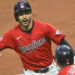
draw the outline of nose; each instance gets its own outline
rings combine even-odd
[[[24,13],[23,17],[26,18],[26,15]]]
[[[25,14],[23,16],[25,19]]]

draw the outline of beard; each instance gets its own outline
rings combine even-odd
[[[32,18],[28,18],[30,19],[24,19],[21,21],[19,21],[21,30],[23,31],[27,31],[29,27],[30,27],[32,22]]]
[[[28,27],[30,25],[31,19],[32,18],[28,19],[23,19],[22,22],[19,23],[24,27]]]

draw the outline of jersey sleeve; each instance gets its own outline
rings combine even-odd
[[[63,33],[53,26],[51,25],[47,25],[46,30],[46,36],[47,36],[49,40],[51,40],[56,44],[58,45],[60,42],[65,36]]]
[[[5,33],[1,38],[0,36],[0,50],[2,50],[6,48],[10,48],[15,49],[15,45],[11,35],[9,33]]]

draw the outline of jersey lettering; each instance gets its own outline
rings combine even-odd
[[[26,45],[28,46],[23,47],[19,44],[18,46],[21,52],[24,53],[28,53],[34,50],[37,50],[35,49],[41,46],[46,42],[46,38],[44,36],[43,38],[37,41],[35,40],[33,40],[32,44]]]
[[[75,71],[75,65],[70,66],[72,67],[68,72],[68,74],[66,75],[74,75]]]

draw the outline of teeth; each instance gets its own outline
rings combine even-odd
[[[23,20],[23,22],[26,22],[28,20]]]
[[[23,21],[24,24],[28,22],[27,21]]]

